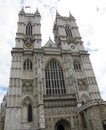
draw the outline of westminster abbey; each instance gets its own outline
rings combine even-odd
[[[10,74],[9,87],[7,94],[4,97],[3,101],[1,105],[0,120],[0,130],[106,130],[106,102],[101,98],[97,83],[89,57],[89,53],[85,49],[75,19],[70,12],[68,17],[61,16],[57,11],[53,28],[54,42],[49,38],[46,44],[42,48],[41,21],[41,16],[38,9],[33,13],[26,13],[23,8],[19,13],[19,19],[17,25],[18,26],[15,39],[15,46],[11,52],[12,57]]]

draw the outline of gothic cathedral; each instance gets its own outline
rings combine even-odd
[[[38,10],[38,8],[34,14],[29,13],[25,13],[23,8],[19,13],[18,27],[15,40],[16,40],[15,46],[11,52],[12,58],[10,76],[9,88],[7,93],[3,100],[1,105],[0,122],[0,130],[106,130],[106,102],[101,98],[97,83],[90,60],[88,52],[84,48],[82,40],[76,22],[75,18],[69,13],[69,17],[65,17],[61,16],[57,11],[56,16],[53,28],[54,38],[54,42],[49,38],[46,44],[42,47],[41,45],[42,41],[41,34],[41,16]]]

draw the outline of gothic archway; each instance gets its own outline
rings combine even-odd
[[[33,110],[32,105],[33,103],[31,98],[29,97],[31,96],[25,96],[22,102],[22,121],[25,122],[32,122],[33,120]]]
[[[55,128],[55,130],[71,130],[71,127],[69,122],[65,120],[60,120],[56,123]]]

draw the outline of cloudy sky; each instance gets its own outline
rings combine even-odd
[[[53,41],[53,36],[52,32],[53,24],[55,18],[56,10],[58,10],[59,14],[63,16],[69,16],[69,10],[74,17],[75,17],[82,39],[84,43],[85,48],[89,51],[91,60],[97,80],[101,95],[104,100],[106,100],[106,70],[106,57],[105,59],[106,52],[106,48],[105,50],[106,44],[106,0],[0,0],[0,103],[2,99],[8,88],[9,81],[9,77],[11,62],[11,52],[10,54],[11,48],[15,46],[15,35],[17,30],[18,14],[22,7],[29,6],[31,7],[24,10],[29,13],[33,13],[37,10],[35,9],[38,8],[42,18],[41,20],[42,28],[41,26],[42,36],[42,45],[43,45],[48,41],[49,37],[49,35]]]

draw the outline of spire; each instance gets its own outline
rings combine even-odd
[[[35,14],[35,15],[39,15],[40,17],[40,14],[38,10],[38,9],[37,7]]]
[[[56,9],[56,17],[60,17],[60,15]]]
[[[24,15],[25,13],[24,8],[23,6],[19,13],[19,15]]]
[[[69,10],[69,18],[72,19],[74,18],[70,12]]]
[[[49,35],[49,37],[49,42],[51,39]]]

